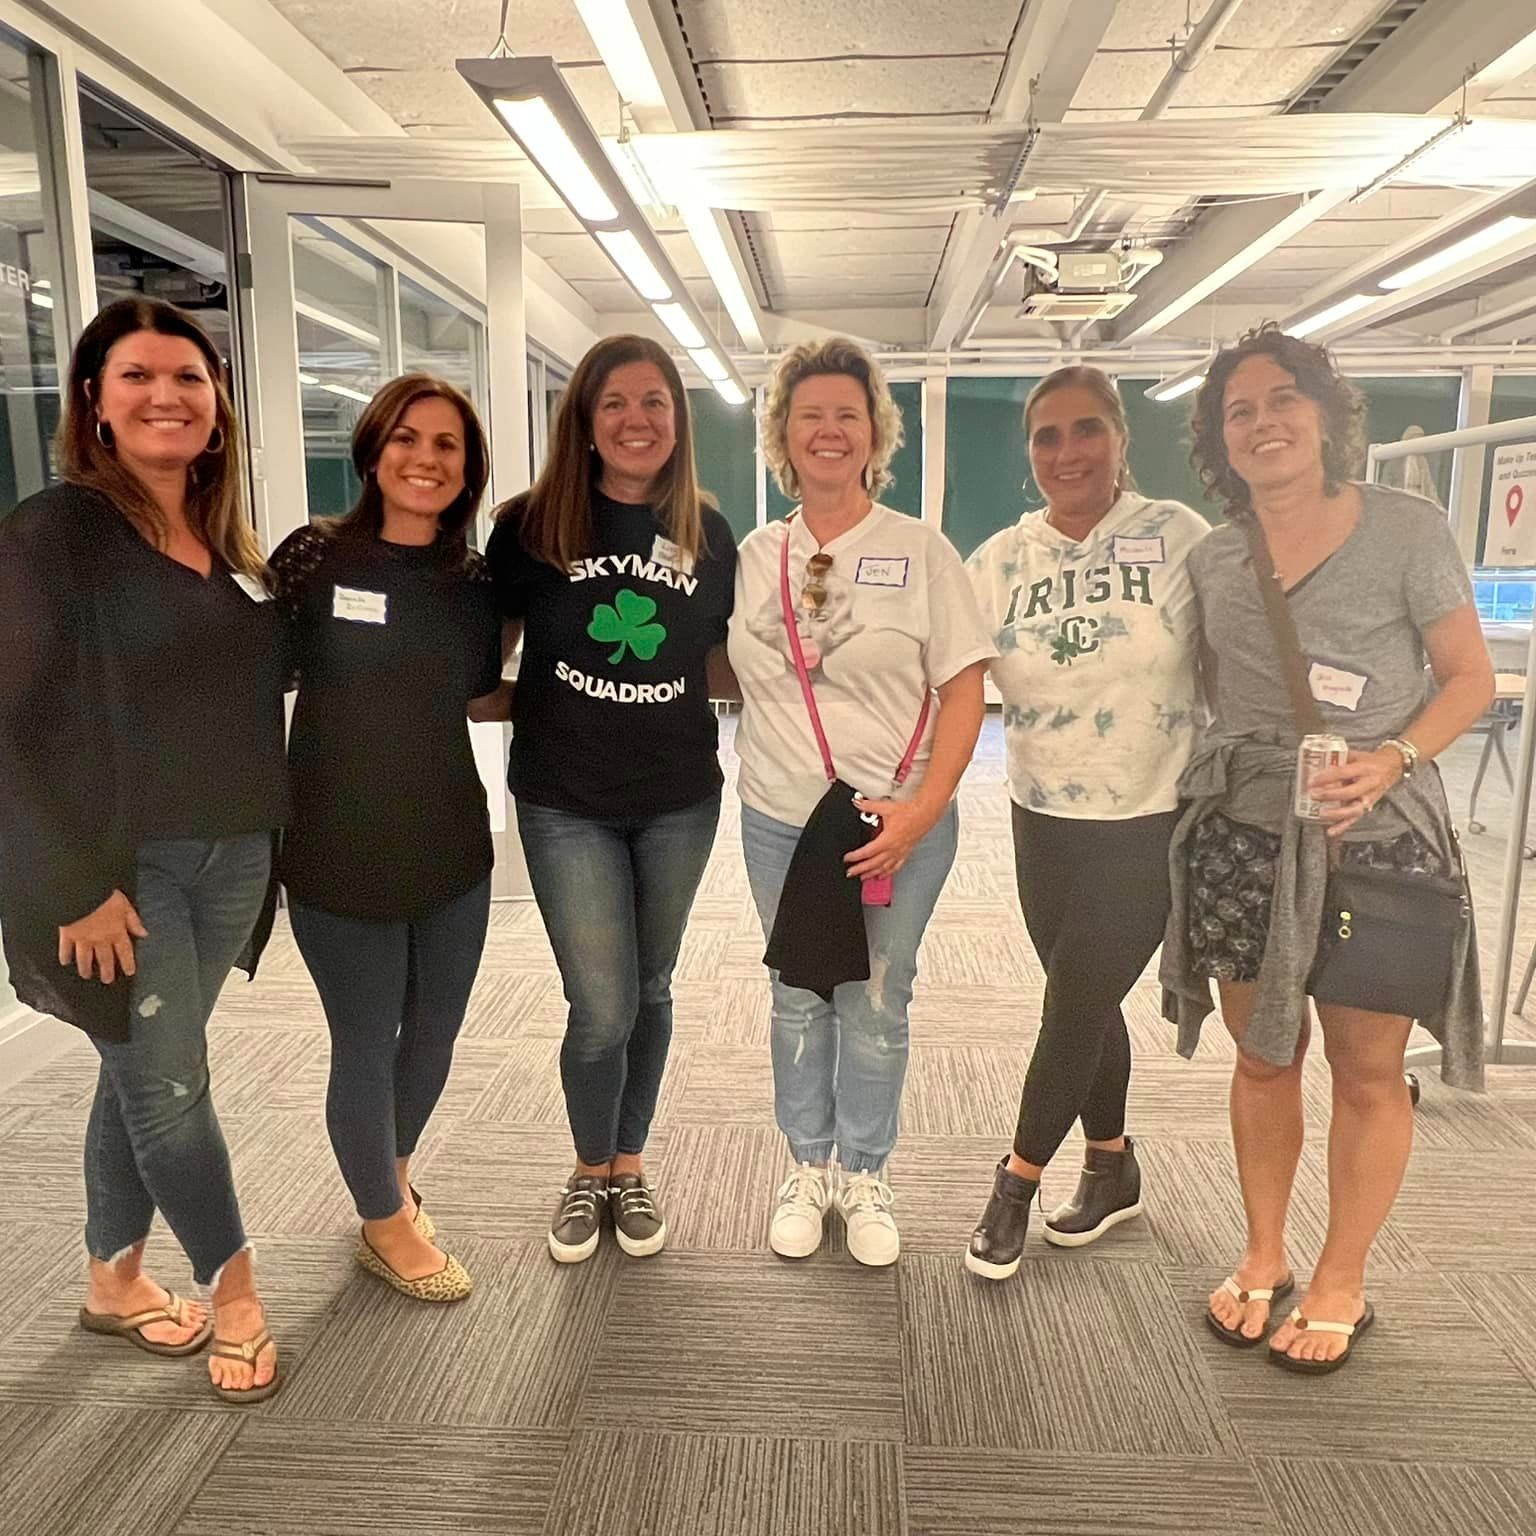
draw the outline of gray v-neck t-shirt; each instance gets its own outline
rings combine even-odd
[[[1371,748],[1406,729],[1423,708],[1433,687],[1427,671],[1422,632],[1452,611],[1473,601],[1470,579],[1444,513],[1434,502],[1396,490],[1361,484],[1361,516],[1346,542],[1291,591],[1288,599],[1319,710],[1328,727],[1353,745]],[[1216,657],[1215,731],[1228,736],[1277,731],[1292,738],[1300,736],[1241,527],[1229,523],[1216,529],[1190,552],[1188,563],[1206,638]]]

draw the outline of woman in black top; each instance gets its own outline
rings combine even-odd
[[[485,793],[474,764],[465,707],[484,717],[501,685],[500,627],[486,564],[466,543],[489,475],[485,437],[470,401],[450,384],[419,372],[396,379],[379,391],[354,428],[351,455],[364,487],[354,511],[334,524],[313,524],[292,533],[272,556],[281,607],[289,623],[300,685],[289,746],[294,808],[280,861],[296,940],[322,997],[333,1042],[326,1119],[334,1151],[363,1223],[355,1258],[362,1267],[416,1300],[448,1303],[470,1294],[470,1277],[432,1241],[436,1233],[409,1181],[409,1163],[447,1077],[487,931],[493,854]]]
[[[283,753],[281,628],[244,505],[238,433],[215,345],[192,318],[161,302],[122,299],[95,316],[74,351],[57,450],[65,481],[27,500],[0,528],[0,920],[14,987],[24,1003],[85,1029],[102,1059],[84,1150],[90,1285],[80,1324],[162,1355],[190,1355],[215,1338],[209,1372],[221,1396],[250,1402],[277,1388],[277,1352],[265,1327],[223,1137],[210,1100],[205,1027],[227,973],[243,950],[259,951],[270,925],[271,838],[288,813]],[[157,1208],[191,1259],[197,1282],[211,1287],[213,1313],[169,1294],[141,1270],[143,1247]]]
[[[672,1027],[671,977],[689,912],[714,841],[721,791],[716,722],[707,698],[706,657],[723,643],[732,602],[736,552],[729,526],[697,488],[687,396],[665,349],[638,336],[615,336],[598,343],[579,364],[559,405],[548,464],[531,491],[503,508],[487,551],[504,617],[524,626],[524,650],[513,700],[514,735],[509,775],[531,881],[559,966],[570,1011],[560,1066],[577,1159],[547,1238],[555,1260],[578,1263],[596,1251],[605,1207],[611,1207],[619,1245],[632,1256],[656,1253],[665,1245],[666,1226],[642,1171],[643,1152],[664,1069]]]

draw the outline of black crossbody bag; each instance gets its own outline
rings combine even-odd
[[[1458,871],[1452,878],[1337,863],[1337,844],[1331,845],[1323,924],[1307,991],[1318,1002],[1416,1018],[1438,1014],[1449,990],[1457,944],[1472,913],[1464,864],[1453,832]],[[1306,663],[1286,596],[1279,586],[1262,530],[1253,517],[1244,521],[1253,567],[1301,734],[1326,734],[1329,730],[1308,688]]]

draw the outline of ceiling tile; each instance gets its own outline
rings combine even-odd
[[[949,0],[941,6],[926,0],[845,0],[834,6],[818,0],[693,0],[675,0],[694,60],[816,58],[849,54],[946,54],[990,51],[998,56],[994,77],[1018,19],[1021,0]]]
[[[698,70],[714,122],[720,126],[752,122],[894,115],[913,117],[943,116],[952,121],[981,120],[989,108],[997,77],[996,63],[983,60],[953,59],[927,62],[899,61],[855,61],[784,64],[704,65]]]

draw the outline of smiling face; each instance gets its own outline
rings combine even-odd
[[[592,442],[605,468],[600,488],[620,500],[644,499],[645,492],[669,462],[676,445],[676,417],[674,400],[663,373],[654,363],[639,361],[613,367],[601,384],[592,415]]]
[[[120,339],[107,353],[93,402],[98,422],[108,428],[119,459],[130,469],[139,468],[154,472],[185,468],[205,452],[216,423],[216,394],[208,363],[199,347],[187,338],[139,330]]]
[[[1074,523],[1103,516],[1114,503],[1126,452],[1126,438],[1106,415],[1103,403],[1090,388],[1068,383],[1036,400],[1029,417],[1029,449],[1032,471],[1052,513]]]
[[[1295,376],[1271,357],[1260,354],[1245,359],[1231,374],[1223,393],[1223,438],[1231,468],[1255,493],[1271,492],[1303,482],[1323,482],[1325,425],[1322,407],[1298,388]]]
[[[803,490],[813,494],[834,495],[860,487],[873,450],[874,435],[866,387],[857,379],[844,373],[811,376],[795,386],[790,399],[785,430],[786,454]]]
[[[456,405],[438,396],[424,396],[412,401],[392,430],[374,470],[383,503],[383,534],[388,539],[413,528],[421,532],[429,522],[434,532],[438,519],[465,490],[466,447],[464,422]]]

